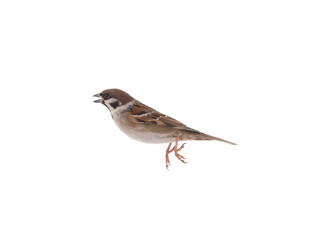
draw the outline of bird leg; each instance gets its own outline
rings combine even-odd
[[[166,166],[167,170],[170,164],[169,157],[169,153],[173,152],[174,148],[174,146],[171,150],[170,148],[172,144],[171,142],[168,146],[167,150],[166,151]]]
[[[174,151],[175,155],[181,162],[186,163],[188,163],[183,160],[184,159],[186,159],[183,156],[178,153],[178,152],[184,148],[185,143],[182,144],[181,147],[178,148],[178,143],[179,137],[177,137],[175,143],[174,147],[171,150],[170,148],[172,144],[172,141],[171,144],[170,142],[166,151],[166,166],[167,170],[170,164],[169,155],[169,154]]]
[[[181,162],[186,163],[183,159],[185,159],[183,156],[178,153],[178,152],[184,148],[184,145],[187,143],[183,143],[181,147],[179,148],[177,148],[178,144],[179,137],[177,137],[175,143],[175,145],[173,149],[175,153],[175,155]]]

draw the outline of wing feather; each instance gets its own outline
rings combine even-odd
[[[137,123],[149,125],[155,125],[179,129],[188,129],[185,124],[182,123],[174,119],[155,110],[137,101],[136,102],[132,107],[131,111],[129,112],[131,113],[133,118]]]
[[[130,110],[131,117],[133,121],[138,124],[143,124],[146,126],[153,126],[155,125],[163,128],[170,131],[173,130],[178,130],[179,134],[180,140],[216,140],[236,145],[237,144],[222,139],[205,134],[198,131],[194,129],[188,127],[184,124],[180,122],[149,107],[137,101],[136,101]]]

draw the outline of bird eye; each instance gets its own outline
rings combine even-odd
[[[108,99],[110,97],[109,93],[104,93],[100,95],[105,99]]]

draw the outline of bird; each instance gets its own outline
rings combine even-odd
[[[170,153],[174,152],[176,158],[186,164],[185,158],[178,153],[184,148],[185,142],[179,147],[178,146],[179,141],[202,140],[215,140],[234,145],[238,144],[226,140],[209,135],[188,127],[179,121],[159,112],[152,108],[140,102],[124,91],[119,89],[114,88],[105,90],[92,96],[98,98],[94,103],[100,103],[106,106],[109,110],[115,123],[119,129],[131,138],[146,143],[169,143],[169,144],[166,150],[165,159],[165,163],[167,170],[171,164],[169,157]],[[171,149],[171,147],[174,142],[174,145]]]

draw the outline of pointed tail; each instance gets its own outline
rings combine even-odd
[[[215,140],[223,142],[234,145],[238,145],[237,144],[223,139],[215,137],[202,133],[201,133],[197,136],[199,137],[195,140]]]

